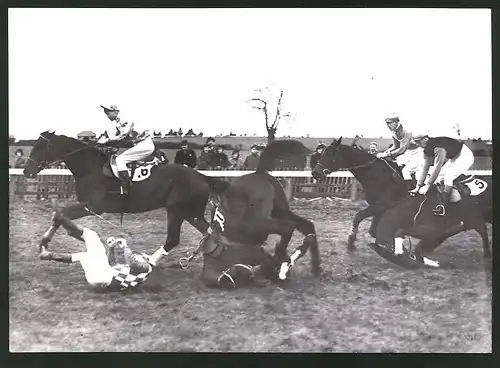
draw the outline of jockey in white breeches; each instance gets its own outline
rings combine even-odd
[[[101,106],[111,123],[104,133],[100,138],[97,143],[102,144],[112,141],[119,141],[129,136],[134,146],[120,154],[116,159],[116,162],[120,178],[124,186],[124,193],[125,195],[130,184],[130,178],[127,165],[129,163],[143,159],[153,153],[155,148],[152,138],[148,130],[140,128],[133,122],[123,120],[118,117],[119,111],[115,104],[108,107]]]
[[[442,196],[443,203],[437,206],[434,213],[441,216],[445,214],[446,208],[450,201],[450,196],[454,179],[465,173],[474,164],[474,156],[471,150],[462,142],[452,138],[446,137],[430,137],[425,134],[418,134],[413,137],[414,142],[423,148],[424,164],[417,181],[417,186],[410,193],[415,193],[426,194],[430,187],[436,182],[444,182],[444,192]],[[427,180],[427,175],[432,165],[434,166],[432,173]]]
[[[399,166],[404,166],[402,170],[404,180],[412,180],[412,174],[416,175],[417,172],[421,170],[423,163],[423,149],[411,141],[412,136],[411,132],[405,130],[400,122],[398,117],[391,117],[385,119],[389,129],[393,132],[393,146],[384,152],[377,154],[378,159],[387,157],[394,158]]]
[[[68,234],[84,242],[86,247],[86,252],[70,253],[61,253],[49,251],[43,246],[41,250],[40,259],[45,260],[51,260],[66,263],[73,263],[80,262],[89,285],[95,289],[117,291],[135,287],[146,280],[160,259],[167,254],[162,245],[155,253],[150,256],[132,251],[128,246],[125,239],[111,237],[106,240],[109,250],[108,254],[98,234],[89,228],[82,227],[74,223],[67,217],[63,215],[57,207],[57,203],[54,198],[53,203],[54,210],[53,219],[54,226],[61,225],[67,230]]]

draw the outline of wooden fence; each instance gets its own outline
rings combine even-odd
[[[330,174],[323,183],[313,182],[310,171],[283,170],[270,172],[273,176],[278,177],[284,188],[288,198],[304,198],[333,197],[348,198],[353,201],[363,197],[362,187],[349,171],[340,171]],[[22,169],[9,169],[9,181],[10,201],[27,196],[34,196],[38,199],[53,197],[61,199],[75,198],[75,184],[74,179],[70,171],[66,169],[49,169],[41,171],[36,179],[28,179],[23,176]],[[213,170],[209,171],[199,171],[205,175],[220,178],[226,180],[246,174],[252,171],[222,171]],[[491,170],[470,170],[468,174],[483,175],[491,175]]]

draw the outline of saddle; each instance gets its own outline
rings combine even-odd
[[[150,176],[151,168],[168,162],[165,157],[161,151],[157,149],[153,153],[142,160],[139,160],[132,163],[128,163],[127,165],[129,172],[129,174],[133,181],[142,181]],[[110,178],[119,178],[118,169],[116,165],[116,160],[117,154],[111,154],[103,165],[103,176]],[[138,169],[139,171],[138,175],[135,175]]]

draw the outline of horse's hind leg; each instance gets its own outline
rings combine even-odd
[[[295,214],[289,210],[283,214],[283,218],[294,223],[297,230],[301,232],[305,237],[303,244],[292,254],[293,261],[295,261],[303,256],[309,248],[311,255],[311,262],[312,272],[314,276],[318,276],[321,272],[320,265],[320,260],[319,249],[316,234],[315,228],[314,224],[310,221]]]

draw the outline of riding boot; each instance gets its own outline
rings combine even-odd
[[[69,235],[79,240],[83,241],[82,234],[83,236],[83,228],[80,226],[74,223],[72,220],[56,211],[54,218],[54,219],[67,230],[68,235]]]
[[[439,216],[444,216],[446,213],[446,209],[448,206],[450,202],[450,198],[452,187],[450,186],[445,186],[443,193],[441,193],[441,203],[437,205],[433,211],[434,215]]]
[[[68,253],[58,253],[46,251],[45,251],[40,254],[40,259],[45,260],[51,260],[60,262],[65,263],[73,263],[72,256],[72,254]]]
[[[131,183],[131,182],[128,170],[122,170],[124,171],[119,171],[119,179],[120,179],[123,192],[123,193],[121,194],[126,195],[128,194]]]

